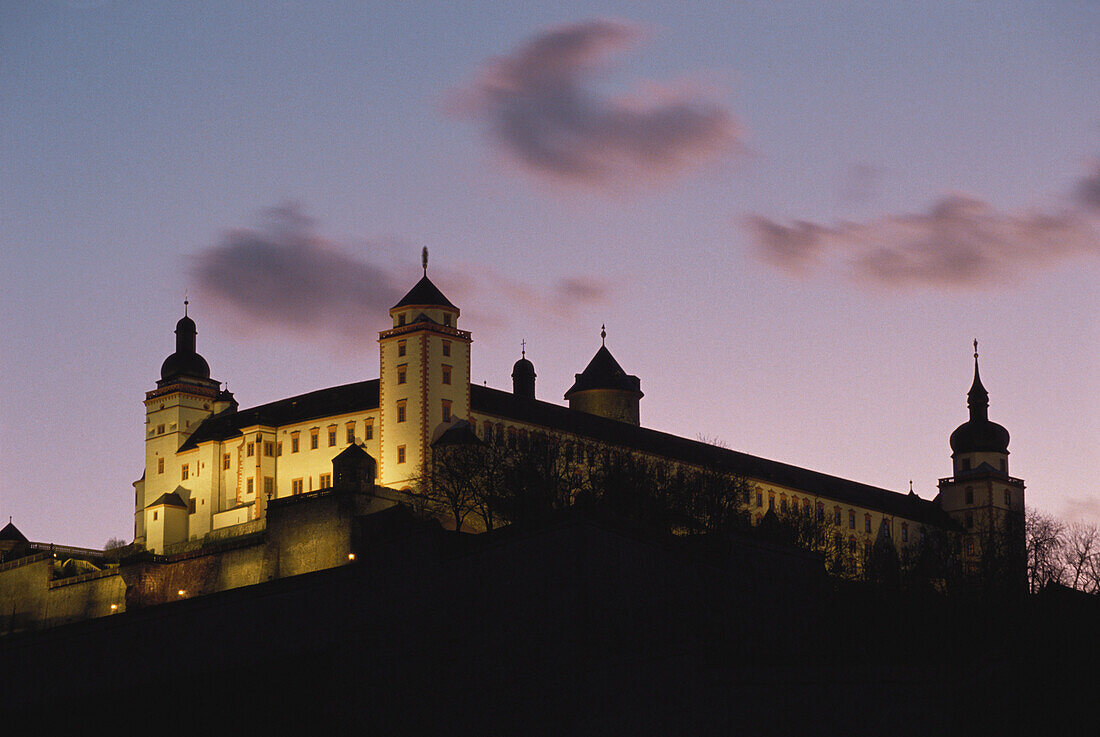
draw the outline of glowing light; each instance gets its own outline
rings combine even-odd
[[[110,607],[111,611],[115,611],[118,609],[118,605],[116,604],[111,604]]]
[[[348,556],[348,560],[350,561],[354,561],[355,559],[355,554],[353,553],[349,553]]]
[[[183,589],[179,589],[178,591],[178,595],[181,597],[185,596],[186,595],[186,591]]]

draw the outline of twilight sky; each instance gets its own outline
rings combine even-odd
[[[1026,481],[1029,504],[1069,519],[1100,522],[1100,326],[1100,93],[1100,4],[1089,1],[969,3],[671,2],[219,3],[47,0],[0,5],[0,264],[0,507],[30,539],[100,547],[110,537],[133,538],[133,481],[143,473],[143,392],[153,389],[188,292],[201,352],[244,407],[378,375],[377,331],[387,326],[387,309],[419,278],[419,247],[430,247],[432,280],[463,310],[460,326],[472,331],[474,380],[507,389],[522,338],[537,369],[539,398],[556,403],[599,346],[600,324],[619,363],[642,379],[642,424],[856,480],[931,498],[951,469],[948,436],[964,419],[976,336],[993,419],[1012,432],[1010,472]]]

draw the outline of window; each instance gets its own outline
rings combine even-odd
[[[254,492],[254,479],[250,476],[246,481],[246,493],[251,496]]]
[[[757,489],[756,494],[756,507],[763,507],[763,492]]]
[[[965,503],[969,505],[974,503],[974,495],[972,487],[966,487],[965,492]]]
[[[349,445],[355,443],[355,423],[353,422],[346,425],[346,441]]]
[[[319,476],[319,488],[329,488],[332,486],[330,473],[324,473]]]
[[[907,543],[909,540],[908,527],[908,523],[902,523],[901,528],[901,538],[903,543]]]
[[[231,454],[227,453],[223,455],[223,469],[227,470],[231,468]]]
[[[264,457],[275,457],[275,443],[272,441],[265,441],[263,445],[264,447]]]
[[[158,519],[158,510],[154,510],[153,513],[153,518],[152,516],[153,521],[157,521]]]
[[[448,365],[442,365],[442,383],[446,385],[451,385],[451,377],[452,367]]]
[[[273,477],[265,476],[263,480],[263,486],[264,494],[269,497],[274,494],[274,481]]]
[[[291,434],[291,453],[295,453],[299,452],[299,440],[300,440],[298,431]]]
[[[851,554],[855,554],[856,550],[856,541],[854,537],[850,537],[848,543],[848,552]]]
[[[251,442],[246,444],[246,455],[253,458],[255,450],[255,444]]]
[[[824,504],[818,501],[816,518],[818,522],[823,522],[825,518],[825,513]]]
[[[194,498],[190,498],[188,501],[188,508],[189,514],[196,514],[196,503]]]
[[[775,497],[774,493],[769,493],[768,503],[768,507],[769,511],[774,511],[775,507]]]
[[[865,514],[865,520],[864,531],[869,534],[872,530],[871,523],[871,514]]]
[[[159,424],[157,428],[157,435],[164,434],[165,430],[165,425],[163,424]]]
[[[442,355],[445,357],[449,357],[451,354],[451,342],[444,340],[442,343]]]
[[[854,510],[849,510],[849,516],[848,525],[850,529],[855,529],[856,514],[855,514]]]
[[[397,403],[397,422],[401,423],[406,421],[406,400],[399,400]]]
[[[399,340],[397,344],[398,350],[398,357],[402,357],[406,356],[407,346],[407,340]]]
[[[406,323],[406,315],[403,313],[398,316],[398,326],[404,326]]]
[[[405,463],[406,459],[406,446],[402,445],[397,447],[397,463],[401,464]]]
[[[962,461],[962,470],[969,471],[971,467],[971,462],[969,458],[963,458]]]
[[[337,430],[336,426],[330,426],[328,429],[328,446],[333,448],[336,444],[337,438]]]
[[[181,480],[187,480],[189,477],[189,464],[183,464],[181,468]]]
[[[839,506],[834,508],[834,516],[833,521],[834,525],[839,526],[841,525],[841,509]]]
[[[451,326],[452,320],[452,315],[444,313],[443,318],[443,325],[449,327]]]
[[[1002,473],[1006,473],[1007,471],[1007,463],[1005,459],[1000,459],[999,466],[1000,464],[1000,469]]]
[[[302,493],[303,489],[303,479],[298,478],[291,481],[291,491],[293,495],[298,495]]]
[[[310,449],[313,450],[319,448],[319,429],[314,428],[310,430]]]
[[[451,411],[452,401],[444,399],[442,402],[442,421],[445,423],[449,423],[451,420]]]
[[[968,511],[965,516],[965,527],[968,529],[973,529],[974,525],[973,513]]]
[[[407,364],[402,364],[397,366],[397,383],[400,385],[405,384],[407,380]]]
[[[365,423],[365,440],[373,440],[373,419],[368,419]]]
[[[786,513],[788,508],[788,504],[787,500],[785,496],[781,494],[780,499],[780,512]]]
[[[164,474],[164,458],[160,456],[157,460],[157,470],[158,474]]]
[[[1004,502],[1005,506],[1011,506],[1011,499],[1009,490],[1005,489],[1004,492]]]
[[[276,457],[281,457],[281,456],[283,452],[283,444],[282,442],[278,442],[277,444],[276,442]]]
[[[969,556],[973,556],[975,553],[975,549],[974,538],[968,537],[965,543],[966,554]]]

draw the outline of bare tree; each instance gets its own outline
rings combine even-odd
[[[1063,569],[1063,583],[1072,588],[1092,593],[1096,592],[1096,575],[1097,561],[1100,556],[1100,533],[1096,525],[1074,522],[1065,528],[1062,550]]]
[[[1036,593],[1049,582],[1057,582],[1062,580],[1065,567],[1062,549],[1064,545],[1066,532],[1064,524],[1054,517],[1044,514],[1033,508],[1027,508],[1025,516],[1026,536],[1027,572],[1030,593]]]

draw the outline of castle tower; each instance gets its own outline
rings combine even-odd
[[[146,393],[145,473],[135,485],[135,540],[156,551],[162,550],[164,545],[181,540],[165,539],[163,534],[186,539],[186,516],[180,523],[178,511],[174,513],[172,523],[165,526],[159,502],[178,499],[184,506],[190,498],[190,488],[196,481],[201,470],[178,460],[177,451],[201,421],[233,400],[227,392],[219,392],[219,382],[212,380],[207,362],[196,350],[197,325],[186,313],[187,302],[185,300],[185,315],[177,322],[175,332],[176,350],[163,361],[156,389]],[[148,537],[149,531],[158,532],[156,541]]]
[[[954,475],[939,481],[939,505],[963,527],[962,559],[974,571],[986,568],[987,572],[1013,579],[1025,574],[1023,525],[1024,515],[1024,481],[1008,476],[1009,434],[1004,427],[988,419],[989,394],[981,382],[979,373],[977,345],[974,341],[974,378],[968,394],[969,420],[958,427],[950,436]]]
[[[422,253],[424,273],[422,278],[390,311],[393,327],[380,333],[380,380],[379,385],[380,427],[378,468],[380,485],[403,488],[411,485],[422,472],[431,439],[440,426],[469,417],[470,396],[470,333],[456,327],[460,312],[427,277],[427,248]]]
[[[626,373],[606,348],[606,328],[601,327],[602,345],[583,372],[575,375],[575,384],[564,394],[570,408],[635,425],[640,425],[639,402],[644,395],[640,389],[640,381],[638,377]]]

